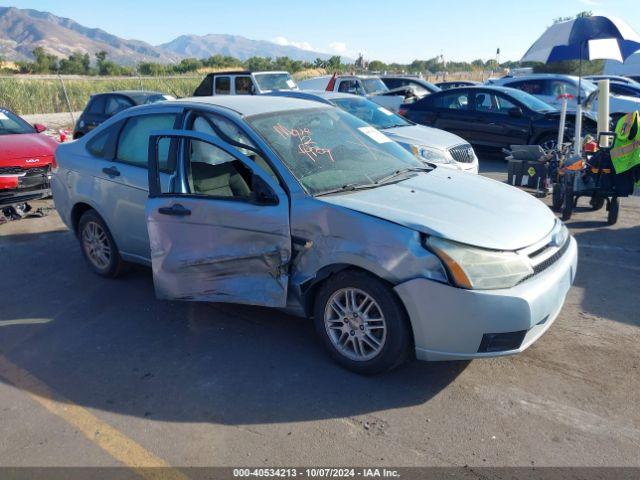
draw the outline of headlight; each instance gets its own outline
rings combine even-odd
[[[455,163],[452,158],[450,158],[442,151],[438,149],[421,145],[411,145],[411,149],[412,153],[420,159],[424,161],[435,163]]]
[[[454,284],[459,287],[469,289],[497,289],[513,287],[526,277],[533,274],[533,270],[526,257],[513,252],[494,251],[473,247],[436,237],[428,237],[425,244],[439,257],[446,267]]]

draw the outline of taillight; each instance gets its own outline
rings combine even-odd
[[[406,108],[400,107],[398,111],[398,114],[402,116],[406,116],[407,112],[408,114],[408,109]]]

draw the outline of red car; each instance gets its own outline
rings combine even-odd
[[[24,120],[9,110],[0,108],[0,209],[14,205],[18,205],[50,195],[50,180],[51,170],[55,165],[54,154],[59,142],[48,136],[41,133],[46,129],[43,125],[36,124],[32,126]]]

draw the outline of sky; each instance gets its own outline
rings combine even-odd
[[[517,60],[557,17],[572,16],[583,10],[590,10],[597,14],[613,15],[625,20],[640,33],[640,11],[635,0],[458,0],[448,2],[440,0],[351,0],[316,0],[312,1],[254,0],[231,1],[205,0],[111,0],[107,2],[99,0],[10,0],[2,5],[36,9],[72,19],[88,27],[98,27],[123,38],[143,40],[155,45],[167,42],[182,34],[222,33],[240,35],[253,39],[266,40],[354,58],[362,51],[368,60],[408,63],[415,59],[427,59],[442,54],[448,60],[495,59],[497,47],[501,50],[500,61]]]

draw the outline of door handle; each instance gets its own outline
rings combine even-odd
[[[115,167],[106,167],[102,169],[103,173],[104,173],[111,177],[115,177],[120,176],[120,174],[119,170]]]
[[[188,209],[179,204],[175,204],[170,207],[160,207],[158,210],[159,213],[164,215],[179,216],[187,216],[191,214],[191,210]]]

